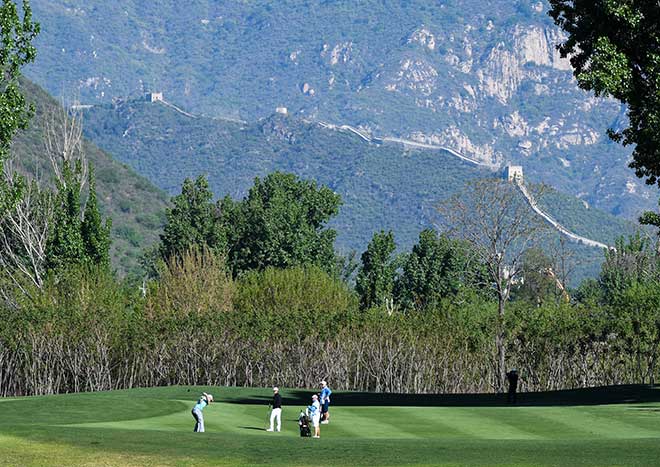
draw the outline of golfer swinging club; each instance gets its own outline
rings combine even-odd
[[[270,427],[266,430],[273,433],[274,429],[274,422],[277,418],[277,426],[276,431],[279,432],[281,431],[281,425],[282,399],[278,387],[273,387],[273,398],[272,409],[270,417]]]
[[[202,395],[193,408],[192,411],[193,418],[197,421],[194,428],[194,432],[205,432],[203,414],[202,412],[205,407],[211,403],[214,399],[212,394],[202,393]]]

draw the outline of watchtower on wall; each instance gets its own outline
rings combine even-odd
[[[151,93],[147,93],[145,97],[145,99],[149,102],[156,102],[163,101],[163,93],[161,92],[153,92]]]
[[[507,165],[504,170],[503,175],[504,179],[510,182],[523,182],[523,167],[521,166]]]

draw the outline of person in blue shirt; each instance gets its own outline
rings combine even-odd
[[[203,409],[212,402],[214,401],[213,394],[202,393],[202,395],[195,405],[192,410],[192,415],[196,422],[194,428],[194,432],[205,432],[204,426]]]
[[[329,424],[329,410],[330,396],[332,393],[331,389],[328,386],[326,381],[321,381],[320,406],[321,404],[321,424]]]
[[[321,409],[318,397],[315,393],[312,397],[312,404],[307,407],[307,412],[312,424],[314,428],[314,434],[313,438],[320,438],[320,421]]]

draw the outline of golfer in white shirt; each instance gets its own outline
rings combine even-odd
[[[312,397],[312,404],[307,407],[308,414],[311,420],[312,425],[314,428],[314,434],[313,438],[320,438],[320,424],[321,408],[318,397],[315,393]]]

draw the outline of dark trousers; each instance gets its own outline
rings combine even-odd
[[[517,387],[510,387],[508,393],[507,402],[511,404],[511,403],[515,404],[517,401]]]

